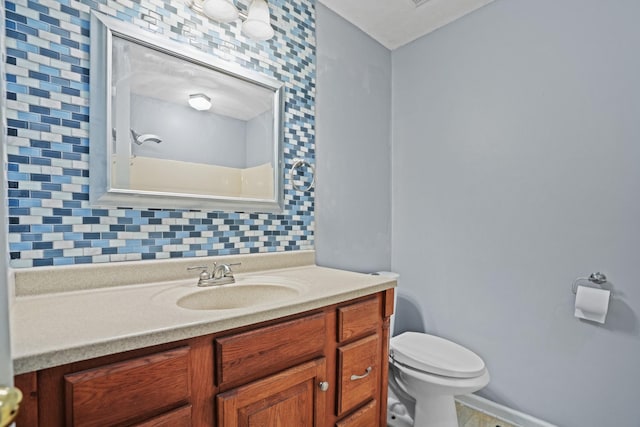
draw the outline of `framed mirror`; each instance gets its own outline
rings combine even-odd
[[[93,13],[91,22],[90,115],[90,202],[95,205],[162,208],[217,209],[256,212],[280,212],[283,208],[282,134],[283,130],[283,84],[277,80],[243,68],[236,64],[223,62],[189,46],[169,40],[113,18]]]

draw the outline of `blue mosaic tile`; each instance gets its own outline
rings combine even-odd
[[[285,82],[285,121],[284,144],[285,168],[298,156],[314,161],[315,47],[315,12],[313,0],[270,0],[270,7],[276,36],[265,43],[245,39],[237,26],[212,22],[169,0],[141,0],[125,4],[114,0],[64,0],[43,3],[33,0],[4,1],[6,24],[6,79],[8,151],[7,155],[10,259],[14,267],[65,265],[99,262],[204,256],[313,249],[314,223],[314,192],[294,192],[289,178],[285,177],[285,212],[278,214],[149,209],[96,209],[89,205],[89,148],[88,122],[90,18],[88,10],[97,10],[125,21],[150,25],[168,38],[194,46],[210,54]],[[304,181],[302,174],[295,179]]]

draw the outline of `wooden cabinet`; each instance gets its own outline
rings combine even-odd
[[[18,427],[140,426],[214,426],[213,357],[213,350],[210,337],[199,337],[192,339],[68,364],[18,376],[22,384],[33,384],[28,390],[29,399],[25,403],[25,419],[20,414]]]
[[[335,427],[367,427],[376,426],[378,421],[378,406],[376,401],[370,401],[369,403],[363,406],[351,415],[337,422]]]
[[[82,371],[64,375],[66,402],[66,425],[70,427],[81,426],[100,426],[125,424],[137,419],[145,420],[185,404],[190,399],[189,364],[189,347],[182,347],[176,349]]]
[[[386,422],[386,395],[389,319],[393,305],[393,289],[374,295],[308,312],[233,330],[60,366],[17,376],[16,384],[29,385],[17,427],[48,427],[121,426],[144,427],[178,426],[253,427],[367,427],[384,426]]]
[[[279,427],[295,426],[300,427],[320,427],[326,425],[325,417],[326,393],[322,391],[318,385],[326,379],[326,362],[324,357],[286,370],[282,372],[237,388],[217,396],[219,427],[264,427],[268,426]]]
[[[188,427],[192,426],[192,421],[191,412],[192,408],[190,404],[180,408],[166,413],[143,422],[134,425],[133,427]]]
[[[338,342],[342,343],[350,339],[364,336],[364,335],[376,332],[380,317],[380,310],[378,298],[369,298],[362,301],[344,306],[338,307]]]
[[[379,298],[369,298],[338,308],[338,328],[337,341],[341,344],[337,349],[337,384],[336,415],[342,416],[357,409],[353,414],[337,422],[335,426],[357,426],[376,425],[376,421],[384,419],[380,418],[372,421],[379,412],[386,413],[387,345],[383,345],[383,340],[388,343],[388,336],[380,333],[377,327],[385,302]]]
[[[338,387],[337,414],[342,415],[376,396],[379,391],[378,383],[380,382],[380,354],[379,337],[374,334],[338,349]]]
[[[324,348],[326,336],[326,317],[324,313],[320,313],[232,335],[215,339],[217,370],[217,385],[223,387],[229,387],[277,372],[318,355],[322,355]]]

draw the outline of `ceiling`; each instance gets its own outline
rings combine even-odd
[[[162,52],[146,45],[140,44],[116,36],[113,37],[114,51],[113,60],[113,80],[118,81],[126,78],[133,94],[165,101],[176,105],[187,107],[189,96],[193,94],[203,94],[209,97],[213,105],[207,112],[244,121],[248,121],[273,108],[274,91],[226,73]]]
[[[424,2],[420,0],[318,0],[323,4],[362,30],[387,48],[392,50],[408,43],[445,25],[493,1],[494,0],[428,0]],[[415,2],[422,3],[417,7]]]

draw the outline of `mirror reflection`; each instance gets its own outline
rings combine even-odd
[[[265,76],[254,76],[248,71],[226,68],[200,53],[190,54],[169,42],[156,44],[138,30],[126,34],[107,25],[111,35],[104,51],[107,60],[106,73],[109,104],[104,106],[108,115],[106,157],[111,158],[107,167],[106,189],[98,199],[102,202],[113,200],[118,204],[125,194],[152,196],[156,206],[159,200],[170,199],[170,207],[181,204],[179,198],[194,198],[210,200],[215,207],[217,201],[224,201],[223,207],[242,209],[249,205],[256,209],[277,207],[281,201],[280,166],[281,160],[280,131],[281,125],[281,84]],[[193,200],[186,205],[193,206]]]

